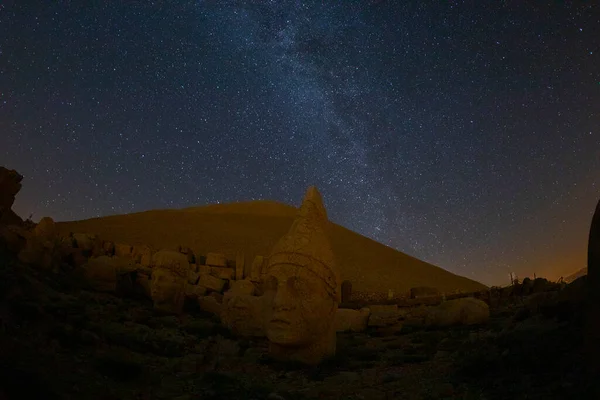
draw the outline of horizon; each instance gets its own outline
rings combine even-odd
[[[63,220],[55,219],[55,222],[60,223],[76,222],[84,220],[109,217],[147,212],[166,211],[172,211],[183,210],[191,208],[197,208],[208,207],[216,205],[226,206],[232,204],[259,202],[275,203],[279,205],[292,207],[297,209],[301,202],[295,205],[274,200],[264,199],[256,199],[254,200],[243,200],[225,203],[219,203],[187,206],[180,208],[171,208],[155,209],[139,210],[131,213],[111,214],[91,217],[79,220]],[[391,248],[402,253],[419,260],[457,275],[464,276],[456,273],[446,268],[442,265],[435,264],[425,259],[422,259],[401,249],[398,249],[380,242],[373,238],[364,235],[334,221],[330,221],[357,234],[372,240],[380,244]],[[587,264],[568,273],[558,276],[548,276],[537,274],[535,271],[528,275],[524,275],[514,274],[521,281],[525,278],[534,279],[534,276],[547,279],[550,281],[558,281],[560,277],[566,278],[571,275],[578,273],[583,269],[587,268]],[[509,286],[511,282],[509,273],[505,282],[500,280],[491,282],[486,282],[466,276],[467,278],[472,279],[489,287],[496,286]],[[45,216],[40,217],[31,221],[37,222]],[[19,215],[24,219],[27,217]]]

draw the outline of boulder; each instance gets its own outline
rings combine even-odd
[[[431,307],[430,312],[426,318],[426,325],[436,327],[446,327],[456,325],[468,325],[483,324],[489,322],[490,312],[489,307],[484,301],[469,297],[446,301],[439,306]]]
[[[370,310],[370,315],[368,321],[368,326],[375,326],[377,327],[393,325],[397,323],[401,315],[396,304],[392,305],[371,305],[368,307]]]
[[[206,265],[210,266],[221,267],[226,267],[227,263],[225,255],[220,253],[208,253],[206,256],[206,262],[205,260]]]
[[[370,315],[370,308],[363,308],[359,310],[345,309],[338,309],[335,316],[335,322],[336,332],[362,332],[366,330]]]

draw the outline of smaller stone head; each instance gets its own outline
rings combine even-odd
[[[176,313],[180,313],[182,309],[185,296],[185,288],[189,266],[186,255],[173,251],[164,250],[156,253],[153,258],[153,264],[150,290],[155,309],[162,311]]]

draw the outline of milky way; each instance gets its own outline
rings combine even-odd
[[[323,194],[331,220],[372,239],[449,270],[491,284],[507,283],[510,270],[522,276],[536,274],[556,278],[585,266],[585,240],[594,205],[600,194],[600,7],[594,4],[542,6],[450,1],[427,5],[422,2],[381,1],[326,2],[286,1],[103,2],[93,7],[80,2],[47,2],[33,6],[10,1],[0,7],[0,164],[17,170],[26,177],[14,209],[21,215],[69,220],[159,208],[173,208],[248,200],[269,199],[298,205],[307,186],[315,184]]]

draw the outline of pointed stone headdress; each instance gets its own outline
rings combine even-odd
[[[327,232],[328,228],[328,220],[326,211],[320,194],[316,187],[310,186],[304,197],[303,202],[291,227],[287,234],[282,237],[272,250],[266,267],[262,272],[264,276],[272,266],[282,264],[295,265],[309,270],[324,281],[330,294],[339,302],[340,298],[339,284],[340,280]]]

